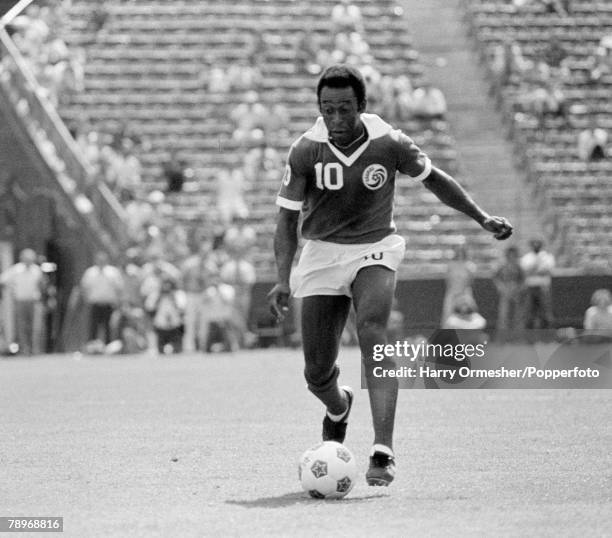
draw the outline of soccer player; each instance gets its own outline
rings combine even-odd
[[[506,219],[489,215],[481,209],[452,177],[432,165],[429,159],[410,138],[375,115],[365,113],[367,100],[364,80],[358,70],[348,65],[334,65],[324,71],[316,87],[321,118],[291,146],[277,202],[280,207],[274,241],[279,280],[268,295],[270,307],[279,320],[287,313],[289,296],[302,297],[302,329],[306,379],[309,389],[326,407],[322,439],[344,442],[354,392],[348,387],[339,387],[336,361],[342,333],[352,301],[356,312],[358,337],[365,371],[371,373],[373,347],[386,342],[385,333],[395,291],[395,273],[405,253],[405,240],[394,232],[393,209],[396,171],[409,176],[415,181],[420,181],[443,202],[471,217],[498,239],[505,239],[512,234],[512,227]],[[395,460],[392,441],[398,385],[390,378],[384,387],[373,387],[372,379],[367,379],[374,430],[374,442],[366,478],[369,485],[387,486],[395,477]],[[292,272],[292,264],[298,244],[298,218],[301,212],[303,217],[301,232],[306,241],[298,264]]]

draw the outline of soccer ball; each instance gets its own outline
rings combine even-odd
[[[325,441],[313,447],[305,452],[300,459],[298,470],[299,479],[303,488],[312,497],[321,499],[326,498],[342,498],[353,488],[357,474],[357,468],[355,459],[351,452],[343,445],[334,441]]]

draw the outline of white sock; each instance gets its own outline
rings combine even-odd
[[[328,410],[326,413],[328,417],[329,418],[334,422],[340,422],[346,415],[348,411],[348,406],[347,409],[342,413],[338,415],[331,414]]]
[[[374,444],[371,451],[370,455],[374,455],[375,452],[379,452],[387,455],[394,458],[394,454],[392,449],[385,445],[381,444]]]

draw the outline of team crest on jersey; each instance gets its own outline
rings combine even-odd
[[[287,164],[284,172],[282,181],[285,186],[288,186],[290,182],[291,178],[291,168],[289,164]]]
[[[379,164],[372,164],[365,169],[362,176],[362,180],[365,187],[371,190],[376,190],[382,187],[386,183],[388,175],[385,167]]]

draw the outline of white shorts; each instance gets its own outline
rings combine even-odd
[[[344,295],[352,297],[351,286],[359,270],[364,267],[375,265],[381,265],[396,271],[404,257],[405,249],[405,241],[401,236],[393,234],[375,243],[355,244],[340,244],[317,240],[307,240],[303,249],[297,266],[292,272],[290,282],[292,292],[295,297],[302,297],[316,295]]]

